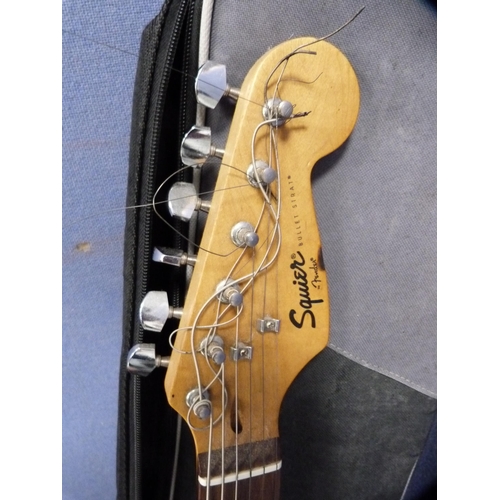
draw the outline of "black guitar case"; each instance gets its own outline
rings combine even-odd
[[[400,500],[435,498],[436,375],[435,328],[436,93],[436,4],[415,0],[368,1],[363,13],[330,40],[347,56],[356,71],[361,91],[361,111],[353,134],[341,148],[318,163],[313,172],[313,191],[329,280],[331,332],[328,347],[307,365],[290,388],[281,407],[280,429],[282,451],[281,498],[287,500]],[[238,87],[250,67],[267,49],[293,36],[324,36],[350,19],[363,6],[355,1],[323,2],[308,0],[282,2],[218,0],[213,4],[199,0],[168,0],[143,33],[135,86],[130,153],[127,206],[148,205],[162,182],[182,167],[179,152],[182,136],[197,122],[197,106],[193,84],[200,62],[200,50],[227,67],[228,80]],[[163,387],[164,369],[157,369],[146,377],[131,376],[125,368],[128,350],[137,343],[155,343],[158,354],[170,355],[168,336],[178,321],[169,319],[161,335],[143,330],[138,320],[139,305],[148,290],[167,290],[173,307],[182,307],[186,289],[186,269],[153,263],[150,256],[155,245],[186,250],[189,225],[169,218],[174,230],[166,226],[149,207],[127,213],[124,273],[124,330],[120,384],[117,474],[119,500],[196,499],[195,456],[190,431],[168,405]],[[205,123],[211,127],[215,144],[224,145],[234,105],[223,101],[215,110],[206,113]],[[192,169],[183,169],[161,188],[159,199],[164,199],[173,181],[192,181]],[[217,173],[214,165],[202,171],[201,190],[210,190]],[[169,217],[164,205],[160,213]]]

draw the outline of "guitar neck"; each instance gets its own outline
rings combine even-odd
[[[198,496],[199,500],[210,498],[232,499],[243,498],[250,500],[279,499],[281,463],[279,440],[275,438],[227,448],[223,451],[218,450],[198,455]],[[210,462],[210,476],[207,467]]]

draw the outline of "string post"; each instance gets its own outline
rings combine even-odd
[[[256,160],[255,164],[251,163],[247,170],[247,179],[251,186],[258,188],[262,185],[267,186],[277,178],[277,171],[270,167],[268,163],[262,160]]]
[[[211,405],[209,393],[206,389],[201,390],[201,392],[199,388],[195,388],[187,393],[186,398],[186,404],[200,420],[204,420],[208,418],[211,414]]]
[[[208,342],[209,338],[203,339],[200,345],[200,350],[208,356],[215,364],[220,365],[225,362],[226,356],[224,350],[224,341],[220,336],[216,335]]]
[[[289,101],[283,100],[275,97],[270,99],[269,99],[263,107],[262,113],[265,120],[275,120],[270,124],[275,127],[279,127],[285,123],[292,117],[293,111],[293,105]]]
[[[245,221],[241,221],[234,225],[231,231],[231,239],[234,244],[238,247],[249,247],[253,248],[257,245],[259,241],[259,237],[255,231],[254,227],[250,223]]]

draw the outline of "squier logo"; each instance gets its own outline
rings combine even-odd
[[[307,317],[309,317],[310,325],[314,329],[316,325],[316,320],[312,308],[314,304],[322,303],[323,299],[312,300],[310,296],[308,281],[307,276],[307,272],[304,267],[305,263],[305,259],[299,251],[295,254],[292,254],[293,263],[289,267],[294,271],[293,276],[295,278],[292,283],[297,286],[299,293],[300,300],[299,304],[303,310],[301,315],[297,318],[298,312],[294,309],[290,310],[289,315],[290,320],[296,328],[301,328],[303,327]]]

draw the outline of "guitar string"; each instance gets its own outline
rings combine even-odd
[[[234,364],[235,376],[235,402],[234,400],[235,409],[234,410],[235,414],[234,418],[235,422],[235,464],[236,469],[235,472],[236,476],[235,485],[235,500],[237,499],[238,483],[239,451],[238,444],[238,438],[240,430],[239,427],[240,424],[238,403],[239,399],[238,386],[238,371],[239,365],[237,362]],[[235,341],[235,345],[238,346],[239,344],[239,318],[236,322]],[[223,468],[226,466],[223,460]],[[223,500],[223,496],[221,494],[221,500]],[[226,431],[224,428],[222,432]]]
[[[275,365],[276,369],[275,380],[280,381],[280,366],[279,362],[280,358],[278,335],[274,333],[275,353],[275,358],[277,361]],[[280,180],[281,178],[281,170],[279,162],[278,141],[274,133],[273,135],[276,169]],[[276,282],[275,289],[279,290],[279,269],[280,261],[277,260],[274,274]],[[278,441],[276,438],[275,443],[275,459],[273,462],[277,464],[279,459]],[[278,292],[275,296],[275,311],[280,311],[279,304],[279,296]],[[279,205],[278,212],[281,213],[281,181],[279,187],[278,203]],[[275,392],[274,397],[274,401],[278,401],[278,396]],[[276,474],[273,474],[273,481],[277,481]],[[278,385],[279,384],[274,384],[275,391]],[[276,493],[276,488],[273,489]]]
[[[268,218],[268,224],[270,224],[271,215],[275,222],[274,227],[273,236],[278,234],[277,250],[275,255],[268,264],[272,264],[279,252],[281,241],[281,237],[279,221],[280,205],[280,191],[279,170],[277,167],[277,194],[276,198],[277,204],[277,210],[275,211],[270,201],[268,201],[269,205]],[[264,336],[261,337],[262,354],[262,370],[261,374],[262,392],[263,396],[262,405],[263,423],[262,428],[264,433],[265,425],[265,389],[264,382],[265,378],[264,369],[266,365],[265,359]],[[274,237],[269,239],[267,252],[265,258],[269,255],[274,241]],[[255,144],[256,134],[254,134],[252,148],[252,155],[255,159]],[[267,272],[264,277],[264,297],[266,296]],[[272,154],[268,158],[268,163],[272,166]],[[263,477],[261,483],[263,489],[265,477]],[[250,480],[250,490],[253,476],[251,473]],[[265,457],[262,457],[262,463],[265,464]],[[265,266],[267,270],[271,266]],[[270,142],[270,148],[272,148],[272,144]],[[269,129],[272,130],[272,124]],[[264,310],[262,316],[264,319]],[[253,329],[253,320],[252,322],[252,331]],[[265,435],[263,435],[264,440]]]
[[[262,396],[262,410],[261,408],[262,416],[262,440],[264,443],[265,437],[265,428],[266,430],[265,419],[266,412],[265,409],[265,388],[266,388],[264,383],[266,363],[265,356],[266,351],[265,346],[265,333],[261,332],[261,354],[262,358],[261,369],[261,381],[262,386],[261,390]],[[265,272],[263,276],[263,296],[261,316],[262,318],[266,318],[266,308],[267,286],[268,272]],[[268,156],[267,161],[270,166],[273,164],[272,157],[272,148],[273,144],[271,139],[273,126],[270,124],[268,134]],[[264,497],[264,492],[265,474],[263,474],[261,482],[261,497]],[[261,448],[261,461],[264,466],[266,464],[264,447]],[[271,223],[270,216],[271,218],[270,212],[268,212],[267,223],[267,229],[269,230]]]
[[[194,346],[195,332],[200,318],[202,314],[213,300],[219,296],[222,292],[232,284],[228,282],[234,269],[241,258],[243,254],[241,251],[240,255],[230,270],[225,280],[226,284],[219,289],[212,293],[212,294],[200,308],[191,327],[191,351],[195,367],[196,376],[198,384],[199,396],[201,400],[202,396],[202,387],[200,374],[199,367],[196,355],[196,351]],[[217,307],[220,308],[220,301],[217,301]],[[219,319],[216,315],[216,326]],[[241,306],[237,310],[243,307]]]
[[[74,31],[62,28],[62,32],[66,33],[81,39],[122,53],[127,54],[139,59],[139,54],[114,46],[105,43],[83,35]],[[165,65],[164,67],[169,70],[176,73],[187,77],[195,81],[198,79],[198,75],[195,76],[189,73],[190,72],[183,71],[170,65]],[[205,80],[200,80],[200,82],[212,87],[217,90],[225,92],[226,88],[219,87],[219,86]],[[244,96],[239,95],[237,98],[259,106],[262,105]]]
[[[264,190],[261,184],[260,188],[267,204],[268,210],[268,227],[271,223],[271,216],[276,221],[275,230],[273,233],[273,237],[268,240],[268,247],[264,257],[259,265],[260,271],[264,273],[264,291],[267,287],[267,270],[269,266],[265,264],[272,247],[276,234],[280,235],[280,232],[276,230],[279,226],[279,217],[274,209],[270,198]],[[200,400],[202,397],[202,392],[200,376],[194,346],[194,332],[200,315],[204,307],[199,312],[192,329],[191,342],[191,346],[197,374],[200,396]],[[223,426],[222,433],[222,474],[221,499],[223,499],[224,486],[225,480],[224,476],[225,472],[225,444],[224,440],[225,434],[225,426]],[[258,173],[255,168],[255,145],[257,133],[264,124],[257,125],[252,138],[252,156],[255,173],[258,179]],[[226,421],[224,413],[225,409],[224,399],[225,393],[225,371],[223,362],[222,367],[222,422]],[[264,371],[262,374],[262,389],[263,399],[262,403],[263,425],[263,433],[265,428],[265,402]],[[254,284],[258,271],[251,273],[249,281],[245,287],[246,289],[249,284]],[[209,447],[211,451],[212,436],[213,430],[213,414],[211,414],[210,432],[211,434]],[[265,354],[264,343],[262,340],[262,365],[263,371],[265,364]],[[270,128],[270,136],[272,139],[270,143],[271,150],[276,138],[272,131],[272,125]],[[210,477],[207,475],[207,498],[210,494]],[[211,474],[211,455],[209,455],[207,473]],[[229,279],[240,260],[238,258],[236,263],[228,274]],[[269,264],[273,262],[277,256],[279,251],[279,244],[277,249],[278,250]],[[218,313],[215,325],[220,324],[220,317]],[[268,162],[272,164],[272,155],[270,152]],[[238,417],[236,413],[236,425],[238,427]],[[235,391],[237,395],[238,387],[236,384]],[[280,194],[277,198],[280,205]],[[262,489],[264,486],[264,477],[262,483]],[[265,301],[266,293],[264,293],[264,305]],[[238,474],[235,479],[238,481]],[[236,401],[238,400],[238,396],[236,396]],[[276,155],[278,150],[275,149]],[[262,436],[264,441],[265,435]],[[262,463],[265,464],[264,458]],[[279,78],[277,85],[279,85]],[[240,256],[244,254],[242,252]],[[252,328],[253,330],[253,321]]]
[[[270,252],[276,234],[280,235],[280,232],[276,230],[279,226],[279,218],[273,207],[270,198],[264,190],[262,184],[260,187],[266,201],[268,208],[268,224],[270,223],[271,213],[275,220],[276,224],[273,236],[269,241],[268,248],[259,266],[261,271],[265,271],[278,255],[279,249],[279,244],[277,250],[277,251],[269,263],[269,265],[265,265],[266,259]],[[191,343],[192,351],[195,362],[195,369],[197,373],[198,383],[199,381],[200,400],[202,397],[202,390],[201,383],[194,346],[194,333],[198,319],[204,307],[202,307],[192,328]],[[255,165],[255,142],[257,133],[264,123],[257,126],[252,139],[252,149],[253,165]],[[251,273],[249,281],[245,287],[246,289],[251,282],[252,286],[259,271]],[[222,394],[223,394],[222,399],[224,402],[225,388],[225,370],[222,368],[223,373],[222,378],[223,389]],[[228,274],[228,278],[231,276],[234,269],[240,260],[239,258],[231,270]],[[213,433],[213,414],[211,414],[210,432]],[[209,495],[210,479],[207,477],[207,495]],[[222,470],[224,475],[225,466],[224,451],[223,452],[223,465]],[[220,324],[220,317],[217,313],[217,320],[214,325]],[[211,459],[209,456],[208,471],[211,469]],[[223,416],[224,414],[225,405],[223,402],[222,409]],[[264,414],[265,401],[263,401],[262,409]],[[272,163],[272,156],[270,156],[269,163]],[[271,135],[275,141],[276,140],[273,135],[271,131]],[[280,196],[278,196],[278,202],[280,202]],[[209,301],[214,300],[212,296]],[[262,383],[264,379],[264,376],[262,376]],[[221,418],[224,422],[224,416]],[[222,445],[222,451],[225,448]],[[258,179],[258,173],[256,170],[257,177]],[[272,149],[272,144],[269,145]],[[241,252],[240,256],[244,254]],[[223,432],[223,437],[224,435],[224,429]],[[192,409],[190,408],[190,413]],[[221,489],[223,490],[223,485]],[[236,480],[238,480],[237,476]]]
[[[81,218],[73,220],[63,225],[61,229],[66,229],[83,222],[113,213],[121,213],[128,210],[134,210],[143,208],[147,208],[167,204],[169,200],[155,200],[149,203],[118,207],[111,208],[97,212]],[[197,194],[198,196],[209,195],[222,191],[233,189],[245,188],[251,186],[247,183],[230,187],[214,189],[198,193]],[[189,166],[184,166],[176,171],[164,181],[155,194],[156,197],[160,188],[174,176],[186,169],[193,167]],[[240,172],[244,175],[246,181],[246,172],[233,166],[221,162],[220,165],[229,168],[231,168]],[[171,201],[175,201],[189,197],[189,194],[187,196],[172,198]],[[170,227],[172,226],[160,216],[163,221]],[[174,231],[179,232],[176,228],[172,228]],[[190,240],[191,243],[195,243]]]
[[[263,359],[262,366],[262,428],[263,432],[262,441],[264,442],[266,438],[265,431],[267,427],[266,424],[266,384],[264,383],[267,365],[265,358],[266,354],[265,341],[265,334],[263,331],[261,340],[262,358]],[[267,289],[269,273],[266,271],[263,277],[263,285],[264,289],[263,294],[263,300],[261,317],[265,319],[266,315]],[[273,144],[272,140],[273,132],[273,126],[269,125],[268,140],[269,145],[268,152],[268,162],[271,166],[273,164],[272,157],[272,152]],[[263,474],[261,484],[262,497],[264,497],[265,484],[267,475]],[[264,447],[262,447],[262,455],[261,460],[264,467],[266,462]],[[269,230],[271,223],[271,215],[268,211],[267,225]]]
[[[199,394],[200,400],[202,397],[202,389],[199,371],[194,346],[194,333],[196,326],[197,321],[196,321],[192,328],[191,343],[193,358],[195,362],[195,370],[197,374]],[[256,135],[261,126],[262,126],[266,123],[263,123],[257,126],[253,136],[252,143],[252,154],[254,170],[258,179],[258,173],[255,168],[255,145]],[[276,214],[273,209],[271,203],[261,184],[260,187],[263,193],[267,203],[276,220]],[[253,282],[257,273],[254,273],[250,280],[253,284]],[[155,194],[155,197],[163,185],[167,181],[163,181],[165,182],[160,186]],[[265,258],[264,258],[260,267],[264,267],[265,270],[268,266],[261,266],[265,262]],[[237,264],[237,262],[231,271],[227,276],[231,276],[231,272],[233,271]],[[266,251],[266,257],[269,252],[271,245],[269,245],[267,253]],[[286,65],[285,64],[280,78],[282,77]],[[223,386],[225,383],[225,376],[223,376]],[[276,87],[277,88],[279,84],[279,78]],[[198,314],[197,319],[199,318],[201,311]],[[220,322],[218,317],[216,324]],[[264,400],[263,402],[263,410],[264,408]],[[223,405],[223,413],[225,405]],[[278,221],[276,221],[278,228]],[[224,393],[224,386],[223,388],[223,395]],[[210,467],[210,461],[209,463],[209,469]],[[236,261],[239,262],[239,259]],[[213,420],[210,421],[213,423]],[[262,379],[264,379],[264,375]],[[224,465],[224,459],[223,462]]]
[[[221,363],[222,371],[222,418],[221,439],[221,460],[222,464],[221,473],[221,500],[223,500],[224,495],[225,477],[225,432],[226,428],[225,421],[225,402],[224,398],[225,392],[225,362]],[[235,321],[238,323],[238,320]]]
[[[265,376],[265,370],[270,368],[270,364],[263,362],[263,372],[262,376],[263,384],[262,390],[263,398],[262,413],[263,411],[263,429],[267,429],[265,419],[268,414],[265,407],[267,390],[267,401],[277,401],[276,393],[270,397],[268,389],[273,390],[279,382],[275,375],[273,378],[277,383],[270,385],[270,388],[264,384]],[[273,149],[276,154],[276,148],[277,144],[276,135],[280,132],[270,125],[268,139],[269,143],[268,160],[270,165],[275,164],[276,172],[280,171],[278,162],[273,161]],[[268,285],[269,275],[267,271],[264,278],[264,286],[263,303],[262,318],[266,318],[266,314],[271,310],[267,307],[268,297],[267,289]],[[262,490],[262,497],[264,494],[266,481],[269,481],[265,473],[262,478],[261,486]],[[262,342],[263,360],[267,351],[264,346],[266,338],[266,334],[262,333]],[[266,464],[267,461],[263,449],[262,463]],[[275,361],[272,365],[275,366],[278,361],[276,357],[276,353],[273,353]],[[277,194],[277,204],[280,204],[280,193]],[[278,80],[276,87],[275,96],[277,95],[279,82]],[[268,219],[268,228],[271,224],[270,213]],[[272,274],[276,275],[276,268]],[[277,259],[275,266],[280,262]],[[280,294],[274,293],[275,297]],[[263,440],[267,437],[264,434]],[[279,219],[277,219],[277,224],[279,224]],[[277,205],[277,212],[279,210]]]
[[[62,28],[62,32],[66,33],[86,41],[123,53],[127,54],[139,59],[139,54],[94,39],[83,35],[74,31]],[[363,5],[347,22],[332,32],[322,37],[296,48],[294,52],[298,51],[308,46],[323,40],[325,40],[333,36],[346,27],[358,17],[365,8]],[[114,208],[94,214],[92,214],[87,217],[79,219],[68,224],[63,225],[63,229],[92,218],[97,217],[103,214],[108,214],[116,211],[120,211],[137,208],[147,207],[149,204],[148,204],[125,207]],[[184,75],[193,80],[196,80],[197,76],[193,76],[188,72],[180,70],[172,66],[167,67],[172,71]],[[261,107],[262,105],[245,97],[246,96],[239,95],[238,99],[244,100]],[[205,83],[219,90],[225,91],[225,89],[219,87],[209,82],[202,80]],[[302,83],[310,83],[305,81]],[[267,102],[266,98],[263,102]],[[278,68],[282,61],[277,66]],[[289,57],[290,55],[284,57]],[[271,77],[273,73],[269,76]]]
[[[206,500],[210,500],[210,490],[211,492],[210,486],[211,480],[210,482],[211,474],[211,457],[212,449],[213,427],[213,416],[211,411],[210,415],[210,419],[209,442],[208,446],[207,469],[207,479],[206,496]],[[211,402],[210,405],[211,407]]]
[[[255,276],[259,273],[254,271],[253,273],[250,273],[254,276],[251,276],[250,283],[253,283]],[[194,351],[194,346],[193,335],[194,327],[192,330],[192,342],[191,340],[192,347],[192,351]],[[195,362],[195,369],[198,373],[199,375],[199,367],[197,366],[197,362]],[[259,266],[259,268],[262,268],[264,263],[265,263],[265,259],[264,258],[262,262]],[[266,253],[266,257],[268,256],[270,248],[271,248],[271,244],[269,245],[269,249]],[[215,324],[219,323],[220,322],[220,318],[218,318]],[[231,276],[232,272],[234,270],[231,270],[229,274],[228,272],[228,276]],[[270,206],[269,197],[267,201],[268,205],[269,206]],[[275,255],[274,255],[272,260],[274,260],[275,259],[277,254]],[[233,266],[233,269],[235,268],[238,262]],[[274,236],[272,239],[271,237],[271,242],[274,241]],[[223,383],[225,383],[225,376],[223,379]],[[197,322],[198,321],[195,321],[195,325],[192,326],[195,326]],[[201,389],[199,386],[200,392],[201,395]],[[210,300],[211,300],[214,298],[212,297]],[[201,383],[198,385],[201,386]],[[201,312],[200,310],[199,315]],[[274,214],[275,216],[277,215],[275,214]],[[195,356],[194,356],[195,358],[197,357]]]

